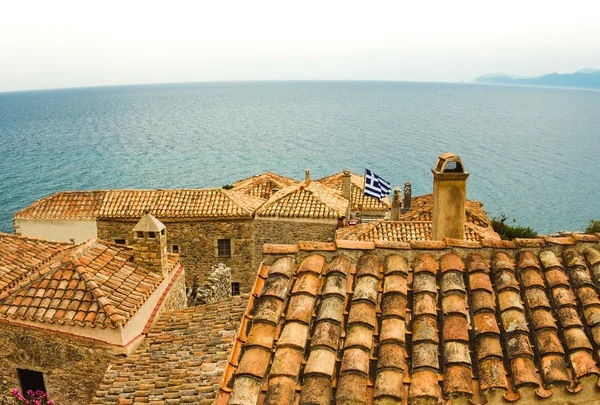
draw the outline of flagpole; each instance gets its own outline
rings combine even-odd
[[[365,166],[364,170],[363,181],[363,196],[362,201],[364,202],[366,186],[366,172],[367,170]],[[364,204],[360,204],[360,223],[363,223],[363,208]]]

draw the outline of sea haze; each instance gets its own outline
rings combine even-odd
[[[468,198],[482,201],[491,217],[504,213],[519,225],[530,226],[540,232],[582,229],[590,218],[600,219],[599,155],[600,119],[600,91],[463,84],[388,82],[243,82],[129,86],[7,93],[0,93],[0,231],[12,232],[12,213],[55,191],[125,188],[191,188],[218,187],[266,170],[301,179],[307,166],[315,179],[346,169],[362,174],[365,166],[394,184],[413,183],[413,195],[432,192],[432,173],[438,155],[449,150],[460,155],[470,175],[467,190]]]

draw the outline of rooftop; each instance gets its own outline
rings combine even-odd
[[[76,219],[138,219],[143,216],[146,210],[158,218],[213,218],[217,217],[236,218],[241,217],[248,218],[252,217],[253,213],[264,201],[260,199],[240,192],[217,188],[213,189],[142,190],[112,190],[59,192],[39,200],[14,215],[15,218]]]
[[[110,366],[92,401],[93,404],[155,403],[178,403],[210,404],[214,400],[219,382],[227,364],[228,355],[232,348],[247,301],[247,297],[235,297],[213,304],[199,306],[164,314],[150,330],[147,338],[134,354],[117,361]]]
[[[596,386],[600,373],[596,360],[600,352],[600,234],[533,239],[465,241],[450,239],[439,241],[383,242],[338,241],[334,243],[304,242],[294,245],[264,245],[265,257],[219,392],[217,404],[325,404],[392,403],[437,404],[449,399],[454,404],[502,403],[502,397],[517,404],[529,404],[536,399],[549,398],[555,403],[598,403],[600,395]]]
[[[384,198],[380,201],[372,197],[364,195],[364,177],[353,173],[351,173],[351,182],[352,186],[351,191],[351,210],[354,211],[362,210],[363,212],[374,211],[388,211],[391,207],[388,196]],[[343,187],[343,172],[339,172],[339,173],[317,180],[320,183],[341,192]]]
[[[273,195],[256,211],[256,215],[264,217],[295,218],[328,219],[337,219],[346,216],[349,202],[342,196],[341,191],[332,189],[318,182],[308,179],[285,188]]]
[[[274,190],[282,189],[298,182],[290,177],[283,176],[267,171],[267,172],[235,182],[233,186],[233,190],[266,200],[270,198]]]
[[[431,240],[431,236],[432,222],[428,221],[374,221],[337,229],[336,238],[348,240],[371,241],[379,240],[395,242],[407,242],[410,240]],[[483,239],[501,239],[493,229],[486,228],[470,223],[465,223],[465,240],[474,241],[480,241]]]
[[[163,280],[165,276],[144,269],[133,261],[133,252],[131,248],[93,239],[80,245],[54,243],[40,240],[0,233],[0,318],[32,321],[40,323],[55,323],[94,327],[98,326],[115,328],[128,322]],[[173,268],[178,262],[178,255],[169,255],[169,268]]]
[[[433,199],[433,193],[423,195],[414,197],[411,200],[411,210],[405,213],[401,213],[399,219],[401,221],[432,221]],[[465,209],[466,221],[485,228],[491,228],[491,222],[483,208],[483,203],[473,200],[466,200]]]

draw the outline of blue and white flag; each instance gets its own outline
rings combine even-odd
[[[391,184],[387,181],[378,176],[370,170],[365,169],[365,182],[364,195],[376,198],[380,200],[389,194],[391,190]]]

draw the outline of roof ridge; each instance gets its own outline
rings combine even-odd
[[[101,289],[91,274],[79,260],[79,256],[71,261],[75,269],[80,275],[89,288],[91,293],[99,304],[101,305],[114,327],[122,326],[125,320],[125,319],[110,302],[108,298]]]
[[[257,212],[264,210],[262,209],[268,205],[271,205],[283,199],[288,196],[294,192],[302,185],[307,181],[305,180],[294,184],[293,184],[282,189],[275,193],[257,209]]]
[[[27,271],[19,277],[14,279],[11,283],[7,284],[0,292],[0,300],[4,299],[20,289],[18,286],[23,288],[40,279],[50,272],[41,272],[41,268],[48,266],[52,263],[57,261],[71,250],[76,248],[80,245],[75,245],[71,248],[56,252],[46,259],[35,265],[27,269]],[[55,270],[56,271],[62,266],[58,265]],[[67,263],[63,260],[60,260],[61,263]]]
[[[38,241],[51,244],[62,245],[74,245],[74,243],[73,242],[61,241],[57,241],[40,238],[14,234],[4,232],[0,231],[0,237],[8,237],[12,239],[21,239],[34,241]]]
[[[237,206],[251,215],[265,203],[264,200],[254,196],[252,196],[236,190],[227,190],[220,188],[221,192],[233,203]],[[246,206],[244,202],[240,201],[240,198],[254,199],[257,203],[260,202],[260,205],[254,210],[250,207]]]
[[[330,192],[332,196],[338,199],[347,201],[348,205],[347,209],[351,203],[351,199],[348,199],[343,196],[341,191],[337,190],[333,188],[317,182],[312,181],[307,185],[306,190],[310,187],[316,187],[316,190],[309,190],[316,199],[321,203],[326,206],[330,209],[337,211],[337,207],[331,207],[331,202],[323,201],[325,196],[320,193]],[[338,215],[346,216],[346,212],[337,212]]]

